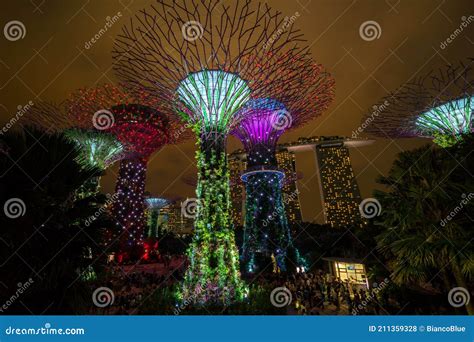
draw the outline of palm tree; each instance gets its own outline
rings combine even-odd
[[[446,149],[439,148],[429,145],[416,150],[403,152],[394,163],[387,177],[381,177],[377,182],[388,187],[388,192],[376,191],[375,195],[382,205],[382,213],[376,223],[384,228],[376,238],[378,249],[387,257],[392,273],[391,278],[398,284],[432,282],[437,276],[441,276],[446,294],[454,285],[468,289],[474,274],[474,234],[472,228],[472,210],[474,201],[474,179],[470,173],[473,169],[471,154],[474,146],[472,137],[467,137],[465,141],[453,147]],[[465,308],[470,315],[474,314],[473,302],[468,302]]]
[[[7,288],[2,289],[0,297],[11,298],[17,291],[19,283],[23,284],[31,278],[34,283],[19,298],[11,301],[8,313],[32,312],[37,313],[65,313],[78,312],[77,302],[90,304],[90,294],[81,274],[91,263],[97,273],[104,258],[100,258],[102,251],[100,246],[103,229],[108,223],[105,215],[97,215],[105,201],[105,195],[77,199],[76,192],[83,184],[100,175],[101,170],[93,167],[86,168],[78,163],[80,152],[75,144],[61,135],[51,135],[36,129],[27,128],[22,132],[16,133],[9,131],[0,138],[0,144],[3,148],[0,154],[0,202],[5,214],[0,216],[0,261],[3,285]],[[14,200],[22,215],[17,215],[14,207],[6,208],[8,200]],[[85,258],[92,252],[92,259]]]

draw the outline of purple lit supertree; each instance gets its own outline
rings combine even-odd
[[[190,265],[186,273],[182,293],[183,297],[193,296],[198,303],[225,303],[245,298],[246,289],[240,278],[238,251],[230,218],[229,175],[225,145],[228,133],[238,122],[238,110],[249,100],[251,93],[263,97],[269,97],[274,86],[281,86],[286,80],[290,88],[296,75],[285,75],[280,67],[292,63],[297,56],[306,55],[305,49],[298,46],[301,36],[289,20],[265,4],[254,3],[250,0],[236,1],[230,4],[209,0],[157,0],[154,5],[139,12],[116,39],[114,53],[116,74],[132,89],[144,89],[160,100],[161,111],[178,114],[183,120],[193,126],[198,142],[197,164],[198,168],[197,207],[193,240],[188,251]]]
[[[364,115],[361,128],[372,134],[385,138],[421,137],[430,138],[437,144],[443,147],[447,147],[455,144],[466,134],[474,132],[473,112],[474,108],[474,72],[473,68],[474,58],[468,60],[450,64],[431,72],[424,76],[404,84],[395,91],[390,93],[373,106],[372,110]]]
[[[258,98],[250,100],[240,111],[241,119],[232,132],[244,145],[247,155],[247,170],[242,176],[246,190],[246,205],[244,241],[241,259],[244,264],[244,269],[250,273],[267,269],[285,271],[299,267],[306,267],[305,261],[293,245],[291,232],[286,215],[282,189],[285,176],[284,172],[278,169],[276,157],[276,149],[279,138],[287,130],[301,126],[309,120],[321,114],[329,105],[332,101],[334,96],[334,79],[325,71],[321,65],[313,64],[310,70],[305,70],[304,66],[299,64],[305,62],[301,60],[293,63],[289,68],[295,71],[301,69],[306,71],[293,81],[298,86],[290,87],[274,88],[273,98]]]

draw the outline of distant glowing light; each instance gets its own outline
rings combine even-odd
[[[240,78],[237,74],[225,72],[220,70],[204,70],[198,72],[189,74],[187,78],[180,82],[177,91],[179,98],[189,111],[190,120],[200,122],[207,130],[225,133],[235,113],[248,101],[251,91],[246,81]]]
[[[445,103],[439,106],[433,108],[428,111],[421,114],[416,121],[416,126],[422,131],[428,133],[438,132],[438,133],[457,136],[463,134],[469,133],[473,131],[473,121],[474,97],[467,97]]]
[[[168,200],[164,198],[159,198],[154,197],[150,198],[146,198],[145,201],[145,202],[148,208],[152,209],[153,208],[160,209],[168,205],[169,203],[169,201]]]

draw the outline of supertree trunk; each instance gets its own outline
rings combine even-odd
[[[229,172],[227,166],[227,156],[225,150],[225,135],[203,137],[200,141],[200,149],[197,153],[198,172],[197,197],[197,207],[193,240],[188,250],[188,254],[190,265],[185,276],[184,289],[182,294],[184,299],[190,296],[197,297],[197,303],[216,303],[225,304],[243,298],[245,291],[244,285],[240,278],[238,250],[235,243],[234,233],[230,215],[230,203]]]
[[[276,270],[271,260],[274,258],[280,271],[289,271],[294,269],[299,266],[305,266],[305,261],[300,256],[298,250],[294,247],[289,224],[286,215],[284,201],[282,194],[281,173],[277,171],[265,171],[251,174],[246,177],[246,211],[244,240],[242,258],[246,272],[252,273]]]
[[[116,200],[113,207],[113,214],[116,221],[117,229],[119,236],[117,240],[119,243],[120,251],[127,252],[132,254],[140,248],[143,239],[144,231],[146,224],[144,197],[147,161],[143,159],[137,158],[135,159],[126,159],[121,161],[118,180],[116,186]]]

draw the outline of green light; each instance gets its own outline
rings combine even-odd
[[[473,120],[472,113],[474,106],[474,97],[467,97],[448,102],[433,108],[428,111],[421,114],[417,119],[415,123],[418,129],[424,134],[437,137],[445,135],[453,137],[455,141],[461,135],[469,133],[473,131]]]
[[[205,70],[189,74],[187,78],[180,82],[177,91],[180,100],[185,106],[187,110],[188,121],[199,122],[202,128],[208,131],[226,133],[234,115],[249,99],[251,91],[247,83],[236,74],[226,72],[219,70]]]

